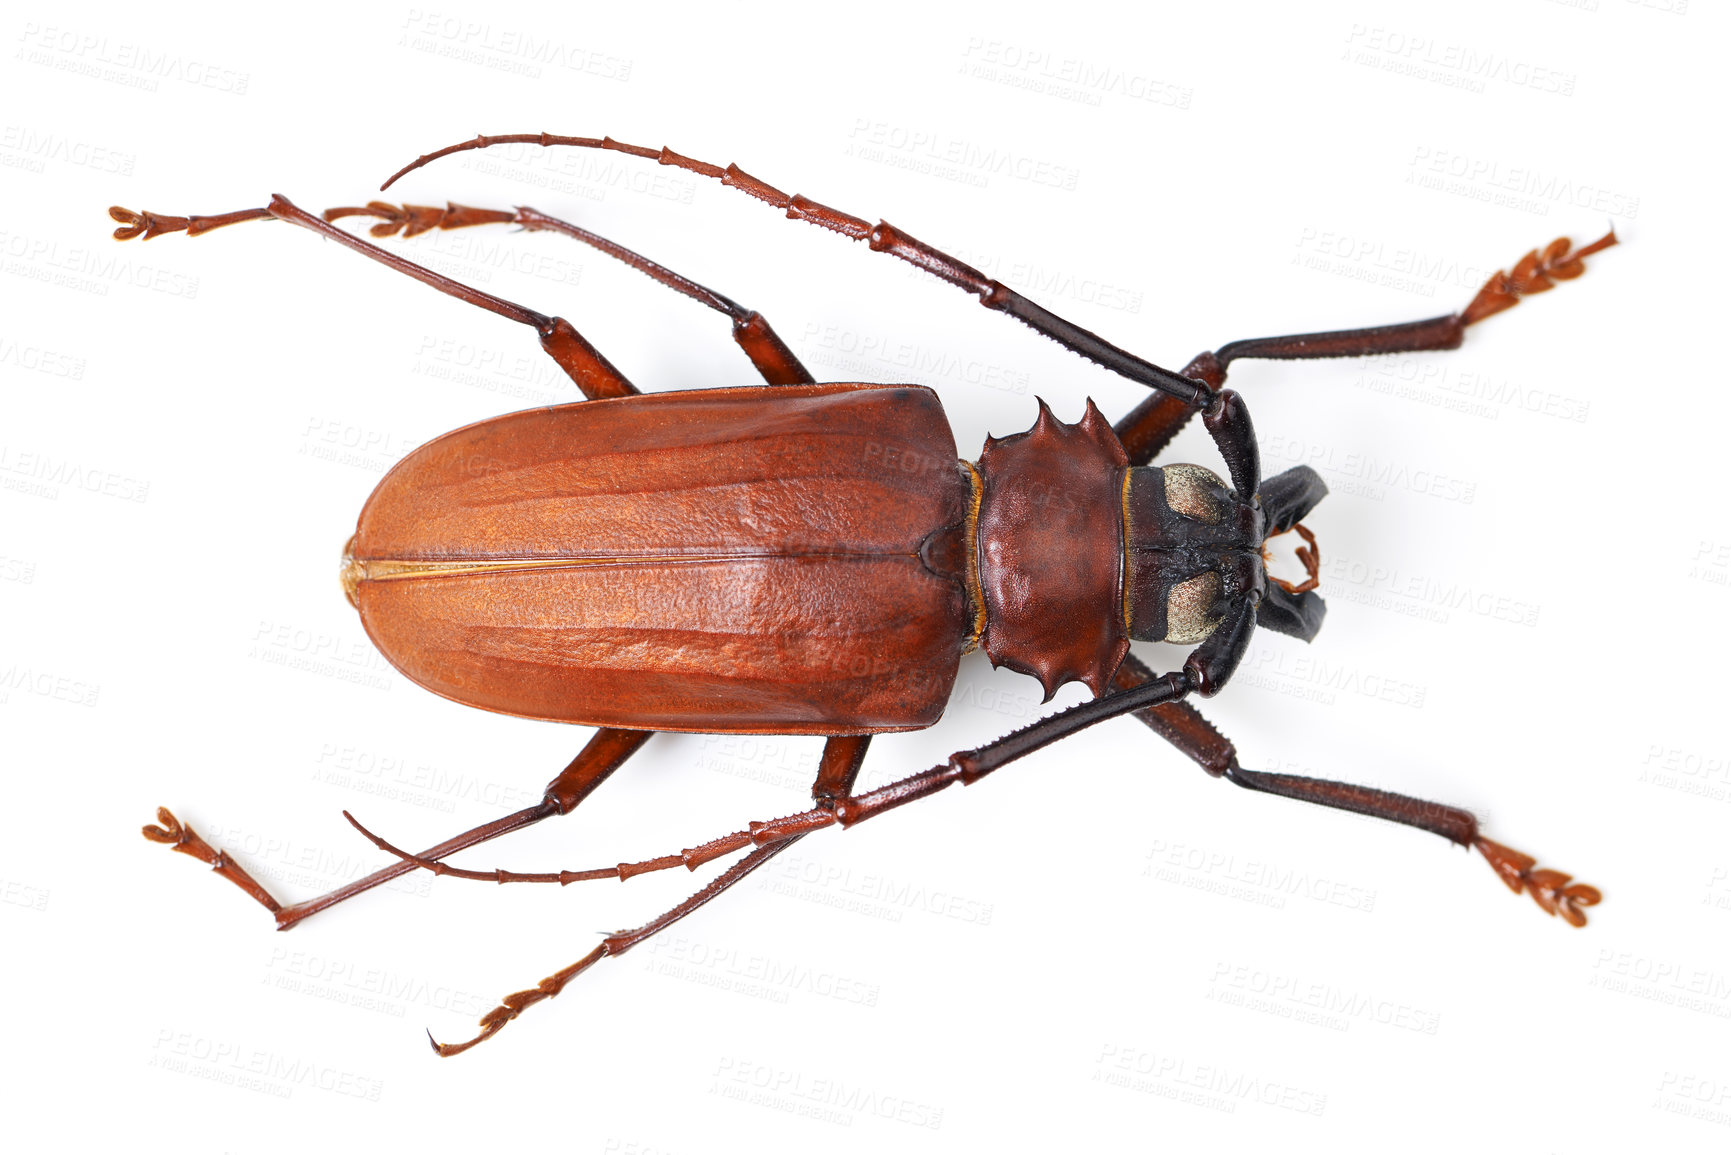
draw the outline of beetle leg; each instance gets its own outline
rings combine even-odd
[[[672,924],[730,887],[781,850],[815,830],[840,823],[845,828],[940,791],[957,782],[969,785],[996,769],[1099,722],[1184,698],[1193,692],[1211,696],[1226,681],[1241,658],[1251,632],[1255,605],[1249,602],[1187,657],[1185,668],[1081,704],[1031,724],[982,747],[954,753],[946,763],[863,794],[834,798],[834,791],[850,786],[865,748],[864,739],[830,739],[813,794],[819,805],[807,811],[766,822],[751,822],[747,831],[706,844],[711,846],[744,838],[735,848],[752,845],[753,851],[684,903],[642,927],[609,937],[576,963],[540,981],[535,988],[514,993],[480,1019],[481,1032],[462,1044],[432,1044],[441,1057],[458,1054],[495,1034],[527,1007],[558,994],[570,980],[607,956],[617,955]]]
[[[432,861],[533,824],[545,818],[570,812],[646,742],[651,732],[601,728],[574,760],[549,784],[540,803],[478,827],[443,842],[423,852]],[[221,850],[213,848],[164,808],[158,810],[158,821],[164,825],[143,827],[144,837],[200,859],[248,893],[274,914],[278,930],[285,930],[309,916],[415,869],[417,862],[402,860],[321,896],[285,907],[278,903],[268,892]]]
[[[690,870],[740,849],[761,849],[838,823],[845,827],[961,782],[968,785],[999,767],[1098,722],[1198,693],[1211,695],[1226,681],[1246,646],[1254,619],[1254,606],[1246,604],[1191,654],[1183,669],[1085,703],[1036,722],[985,746],[954,754],[947,763],[864,794],[837,795],[840,788],[850,786],[864,752],[863,739],[832,739],[826,748],[824,766],[813,792],[817,807],[772,821],[748,823],[748,827],[674,854],[585,871],[538,872],[474,871],[451,867],[428,856],[415,856],[396,848],[349,819],[373,844],[413,865],[456,877],[479,881],[564,883],[611,878],[628,879],[637,875],[683,866]],[[840,744],[858,743],[857,751]]]
[[[768,384],[812,384],[815,379],[761,314],[591,231],[526,206],[509,211],[473,208],[448,202],[445,208],[373,201],[365,206],[326,209],[321,216],[328,222],[355,215],[381,218],[368,232],[376,238],[402,233],[405,239],[433,229],[446,230],[490,223],[514,223],[530,231],[560,232],[622,262],[667,287],[731,318],[733,337]]]
[[[211,866],[213,871],[232,882],[274,914],[281,911],[281,906],[268,891],[223,851],[209,845],[188,826],[182,823],[165,807],[158,807],[157,818],[162,825],[145,825],[141,831],[148,840],[169,845],[174,851],[187,854]]]
[[[1461,313],[1413,322],[1351,330],[1236,341],[1196,357],[1183,369],[1183,376],[1204,381],[1212,391],[1222,388],[1230,362],[1239,358],[1298,359],[1368,356],[1391,353],[1452,350],[1461,346],[1466,327],[1518,303],[1520,298],[1553,288],[1556,281],[1576,278],[1585,271],[1584,258],[1618,243],[1614,231],[1576,251],[1566,237],[1525,255],[1511,273],[1496,272]],[[1174,398],[1158,395],[1145,399],[1114,426],[1133,466],[1148,464],[1187,423],[1194,408]]]
[[[577,882],[616,879],[623,882],[640,875],[681,867],[693,872],[705,864],[753,845],[753,831],[736,832],[680,852],[645,860],[592,869],[533,872],[511,871],[500,868],[484,871],[455,867],[441,860],[442,855],[431,852],[417,855],[401,849],[369,830],[345,810],[342,814],[357,831],[379,849],[400,859],[395,874],[414,868],[427,869],[435,875],[497,884],[516,883],[556,883],[562,886]],[[870,735],[832,737],[827,739],[812,795],[820,809],[832,810],[850,795],[869,742]]]
[[[1603,898],[1598,888],[1571,882],[1571,876],[1554,870],[1535,868],[1535,859],[1481,836],[1476,817],[1466,810],[1377,789],[1327,780],[1246,770],[1239,765],[1233,745],[1187,702],[1177,701],[1137,712],[1137,717],[1215,777],[1223,777],[1239,786],[1387,820],[1435,833],[1462,846],[1477,849],[1514,893],[1529,892],[1541,909],[1579,928],[1587,922],[1582,908],[1595,905]],[[1154,679],[1153,671],[1128,656],[1113,678],[1113,688],[1121,693]]]
[[[186,231],[190,236],[241,221],[274,218],[307,228],[458,299],[535,328],[543,348],[590,399],[632,395],[640,392],[565,319],[546,315],[472,287],[386,251],[298,208],[281,195],[274,195],[266,208],[242,210],[210,217],[160,217],[149,212],[138,213],[116,206],[109,209],[111,217],[124,225],[113,232],[118,241],[141,236],[146,240],[169,232]]]
[[[791,196],[731,164],[723,168],[670,151],[626,144],[607,138],[568,137],[541,133],[483,136],[424,155],[397,172],[380,187],[384,189],[409,172],[445,155],[505,143],[530,143],[546,147],[567,146],[623,152],[715,179],[785,212],[789,219],[805,220],[854,240],[866,240],[873,251],[887,252],[979,298],[981,305],[1010,315],[1076,353],[1145,386],[1170,394],[1194,410],[1208,406],[1211,392],[1200,383],[1138,357],[1038,305],[971,266],[920,241],[885,221],[874,224],[796,194]]]
[[[839,803],[850,796],[870,742],[871,735],[831,737],[826,741],[817,776],[812,789],[813,798],[820,808],[834,810]]]
[[[577,962],[541,980],[535,987],[506,996],[497,1007],[480,1018],[480,1033],[463,1043],[443,1044],[428,1035],[434,1051],[442,1057],[455,1056],[490,1038],[528,1007],[559,994],[571,980],[605,958],[618,955],[683,918],[733,886],[769,859],[791,845],[794,839],[788,839],[754,851],[682,903],[640,927],[611,935]]]
[[[620,932],[530,990],[519,990],[481,1018],[481,1033],[466,1042],[432,1045],[440,1055],[455,1055],[494,1035],[527,1007],[556,995],[576,975],[675,923],[803,836],[825,826],[850,826],[936,793],[955,783],[972,784],[995,769],[1099,722],[1132,712],[1214,774],[1240,786],[1415,826],[1478,849],[1512,891],[1530,893],[1539,907],[1575,926],[1587,925],[1582,908],[1599,903],[1599,892],[1556,870],[1535,868],[1534,859],[1479,835],[1476,817],[1463,810],[1363,786],[1242,769],[1229,741],[1181,699],[1192,693],[1209,693],[1227,679],[1243,645],[1216,641],[1239,626],[1239,637],[1249,637],[1244,621],[1223,625],[1189,657],[1182,671],[1156,677],[1139,663],[1113,682],[1113,693],[1039,720],[985,746],[950,755],[949,762],[870,791],[767,823],[751,823],[749,837],[754,851],[678,907],[632,932]]]
[[[753,851],[687,900],[640,927],[611,935],[579,961],[541,980],[536,987],[506,996],[498,1007],[480,1018],[481,1031],[473,1038],[460,1044],[442,1044],[428,1036],[436,1053],[445,1058],[456,1055],[491,1037],[529,1006],[560,993],[568,982],[604,958],[616,956],[663,930],[724,892],[798,839],[794,835]],[[870,735],[827,738],[812,794],[820,809],[829,809],[849,795],[870,741]]]

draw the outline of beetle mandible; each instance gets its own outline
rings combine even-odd
[[[433,1046],[444,1057],[467,1050],[604,958],[620,954],[717,896],[806,834],[830,825],[849,826],[990,771],[1100,721],[1131,713],[1204,769],[1239,786],[1403,823],[1479,850],[1509,888],[1578,927],[1601,892],[1482,836],[1472,813],[1369,787],[1243,768],[1232,745],[1188,701],[1226,685],[1257,626],[1310,642],[1323,622],[1316,540],[1299,522],[1327,492],[1307,465],[1264,479],[1246,403],[1223,383],[1233,360],[1346,357],[1459,348],[1466,328],[1584,271],[1584,258],[1616,243],[1614,232],[1578,250],[1561,238],[1493,275],[1462,312],[1403,324],[1231,342],[1174,373],[1120,349],[905,232],[787,194],[740,170],[608,139],[515,133],[480,137],[419,157],[380,186],[451,153],[509,143],[612,150],[716,179],[782,211],[909,262],[1152,392],[1115,424],[1088,402],[1082,421],[1066,426],[1043,405],[1027,433],[987,441],[976,462],[960,459],[936,394],[918,385],[818,384],[760,314],[587,230],[535,210],[373,203],[309,214],[278,195],[267,206],[211,216],[170,217],[112,207],[119,241],[275,218],[311,230],[455,297],[535,328],[546,351],[589,400],[494,418],[434,439],[392,468],[366,504],[343,560],[342,584],[374,643],[409,678],[441,695],[494,711],[600,727],[536,805],[412,854],[353,824],[396,862],[327,894],[288,907],[164,808],[144,835],[204,861],[271,911],[280,929],[413,869],[494,882],[574,882],[699,865],[747,852],[690,899],[639,928],[610,936],[586,956],[487,1012],[474,1039]],[[825,736],[811,808],[660,857],[591,870],[532,873],[463,870],[444,861],[457,852],[574,808],[658,730]],[[568,234],[723,314],[765,386],[642,395],[571,324],[465,285],[335,227],[334,220],[371,217],[374,238],[501,223]],[[874,791],[852,790],[872,734],[932,726],[943,712],[963,654],[974,649],[1054,690],[1080,680],[1096,697]],[[1201,466],[1150,462],[1198,414],[1226,463],[1226,479]],[[1308,580],[1295,585],[1265,572],[1265,542],[1296,529]],[[1180,669],[1158,675],[1129,653],[1133,639],[1196,645]]]

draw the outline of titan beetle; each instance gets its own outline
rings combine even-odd
[[[266,206],[213,216],[168,217],[111,208],[120,240],[271,218],[303,226],[460,299],[536,328],[544,348],[590,400],[502,416],[441,436],[404,457],[367,501],[342,564],[342,583],[368,634],[395,667],[430,691],[485,709],[600,728],[536,805],[412,854],[355,825],[397,861],[321,897],[284,907],[238,865],[163,809],[144,835],[206,862],[273,912],[280,929],[412,869],[497,882],[567,882],[632,876],[747,852],[692,898],[638,929],[610,936],[583,958],[488,1012],[475,1039],[433,1046],[443,1056],[466,1050],[603,958],[622,953],[718,895],[808,832],[850,825],[990,771],[1089,725],[1131,713],[1210,773],[1244,787],[1407,824],[1480,850],[1507,886],[1578,927],[1601,893],[1481,835],[1472,813],[1364,786],[1242,768],[1231,745],[1186,699],[1214,694],[1229,680],[1257,625],[1309,642],[1323,621],[1316,540],[1299,522],[1326,493],[1321,477],[1304,465],[1263,480],[1248,408],[1223,382],[1233,360],[1361,356],[1459,347],[1467,327],[1584,271],[1584,258],[1616,243],[1614,233],[1577,250],[1562,238],[1493,276],[1461,313],[1398,325],[1232,342],[1174,373],[1127,353],[910,235],[777,190],[740,170],[606,139],[519,134],[477,138],[416,159],[384,184],[447,154],[510,142],[614,150],[719,180],[776,208],[909,262],[1153,392],[1114,425],[1089,402],[1079,423],[1063,424],[1043,404],[1030,431],[987,442],[976,461],[961,459],[936,394],[918,385],[818,384],[761,315],[587,230],[537,211],[369,203],[310,215],[278,195]],[[572,325],[452,280],[335,227],[334,220],[372,217],[374,238],[506,222],[574,237],[724,314],[766,386],[642,395]],[[449,855],[576,806],[657,730],[826,736],[810,809],[660,857],[591,870],[526,873],[453,868]],[[852,788],[872,734],[932,726],[944,711],[962,655],[972,649],[1040,681],[1046,696],[1076,680],[1096,696],[929,770],[862,794]],[[1226,479],[1201,466],[1150,463],[1196,413],[1226,461]],[[1265,542],[1297,529],[1308,580],[1295,584],[1266,573]],[[1181,669],[1158,675],[1129,654],[1132,640],[1196,645]]]

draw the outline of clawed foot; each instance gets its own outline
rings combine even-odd
[[[224,859],[222,853],[211,847],[189,827],[184,825],[166,808],[159,808],[156,813],[157,819],[162,825],[145,825],[141,831],[144,837],[154,842],[171,846],[175,851],[188,854],[214,866],[220,866]]]
[[[1594,886],[1571,882],[1572,875],[1551,869],[1535,869],[1536,859],[1490,840],[1480,837],[1475,844],[1500,877],[1517,895],[1525,889],[1540,907],[1548,913],[1562,918],[1574,927],[1586,926],[1587,918],[1582,908],[1597,905],[1602,899],[1602,893]]]
[[[400,232],[405,239],[436,229],[451,229],[489,223],[512,223],[518,221],[518,213],[511,211],[479,209],[450,202],[443,208],[405,203],[400,206],[374,200],[363,206],[352,206],[327,209],[321,214],[328,223],[353,215],[379,218],[380,222],[369,227],[369,234],[376,238],[390,237]]]
[[[156,816],[160,825],[147,825],[141,828],[143,836],[153,842],[168,845],[177,852],[187,854],[211,866],[214,871],[235,884],[274,914],[283,908],[262,886],[220,849],[214,848],[188,826],[182,823],[166,808],[159,808]]]
[[[149,211],[139,212],[119,206],[111,206],[108,211],[111,218],[122,226],[113,231],[114,240],[124,241],[139,237],[148,240],[161,235],[184,231],[191,237],[213,229],[244,221],[266,219],[273,216],[267,208],[246,209],[210,216],[190,216],[184,217],[159,215]]]
[[[557,996],[568,982],[614,951],[613,939],[605,940],[587,955],[570,966],[540,981],[536,987],[506,996],[499,1005],[480,1018],[480,1033],[465,1042],[454,1044],[439,1043],[428,1031],[428,1040],[439,1057],[451,1057],[464,1052],[491,1037],[528,1007],[546,999]]]
[[[1578,250],[1574,249],[1568,238],[1557,238],[1543,249],[1530,251],[1508,272],[1499,271],[1493,274],[1461,315],[1462,325],[1469,325],[1516,305],[1521,298],[1552,289],[1557,281],[1573,279],[1585,272],[1584,258],[1618,243],[1614,229],[1600,239]]]

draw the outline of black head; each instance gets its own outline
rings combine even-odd
[[[1254,500],[1244,501],[1212,471],[1194,464],[1130,469],[1126,496],[1127,618],[1132,639],[1190,644],[1202,642],[1246,599],[1258,596],[1257,625],[1309,641],[1320,627],[1325,611],[1323,599],[1309,589],[1298,593],[1267,577],[1262,549],[1268,538],[1292,529],[1327,494],[1326,486],[1315,470],[1302,465],[1262,482]]]

